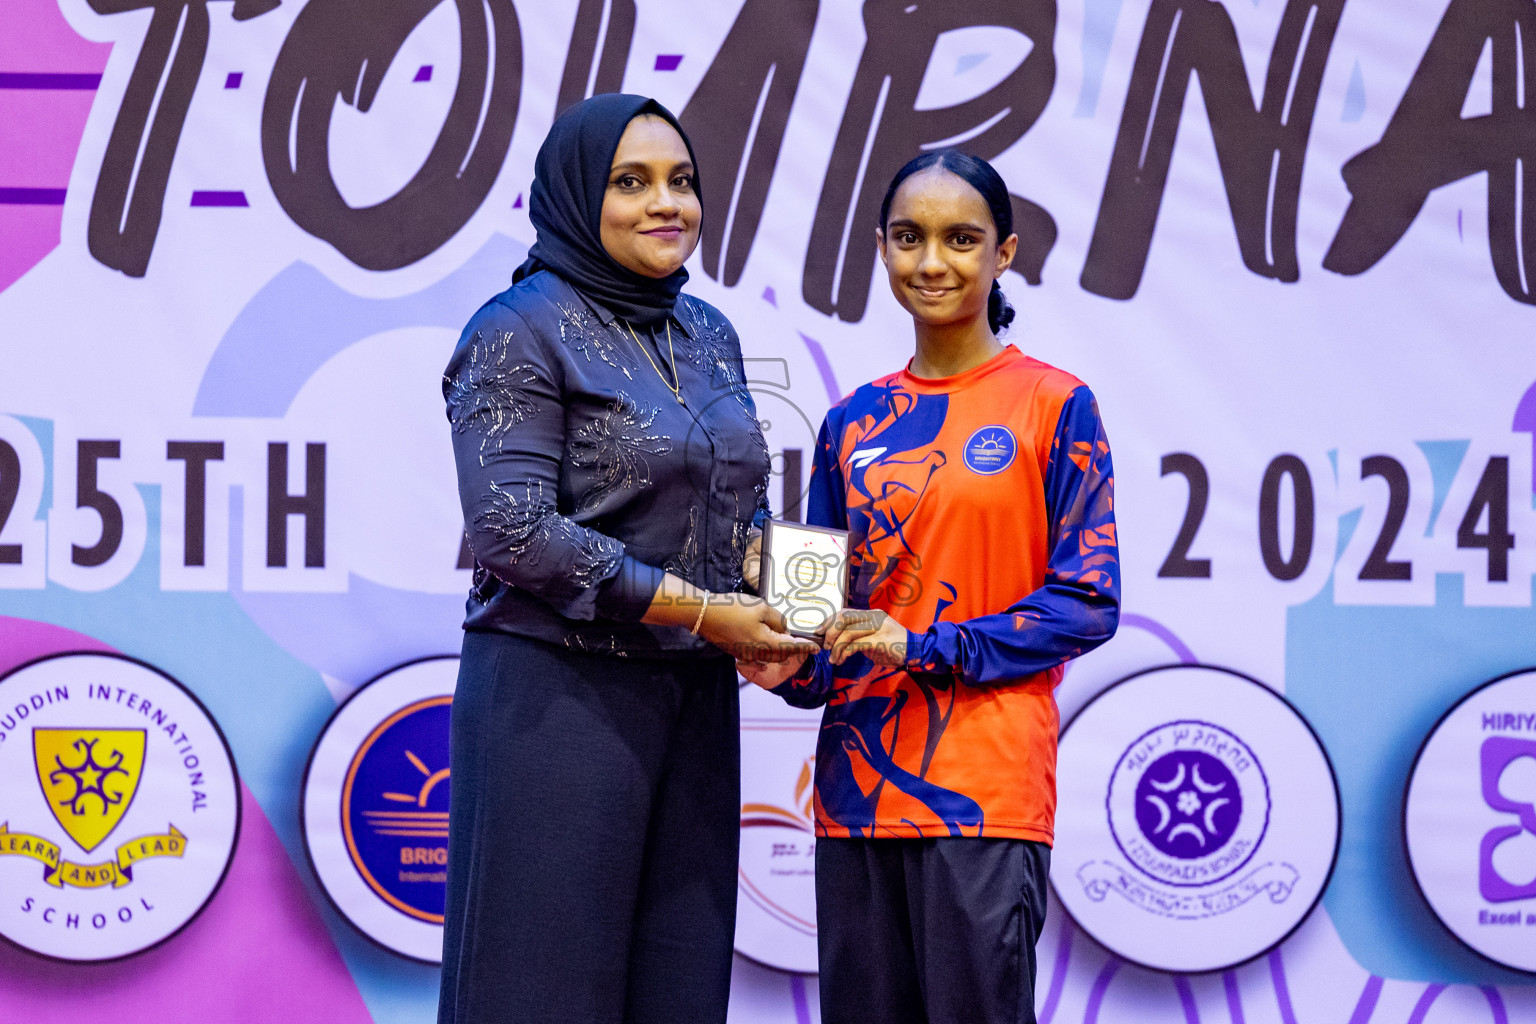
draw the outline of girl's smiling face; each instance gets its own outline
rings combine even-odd
[[[600,240],[605,250],[621,266],[643,276],[663,279],[681,267],[697,244],[702,208],[694,185],[696,172],[682,137],[664,118],[643,114],[630,121],[615,151],[601,210]]]
[[[959,324],[979,318],[985,322],[992,283],[1010,266],[1018,241],[1014,234],[1001,241],[984,197],[962,178],[938,166],[913,174],[902,183],[893,197],[885,229],[876,231],[880,255],[888,273],[891,289],[900,304],[919,322],[933,326]]]

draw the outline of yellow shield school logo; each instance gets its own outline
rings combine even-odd
[[[140,953],[170,938],[202,911],[224,878],[238,838],[242,790],[228,746],[215,721],[187,688],[153,666],[113,653],[75,652],[43,657],[0,675],[0,899],[0,938],[44,956],[72,962],[100,962]]]
[[[34,758],[37,776],[51,813],[68,835],[87,853],[99,846],[122,820],[138,788],[145,760],[146,732],[142,729],[34,728],[33,733]]]

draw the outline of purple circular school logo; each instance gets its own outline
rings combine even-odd
[[[1200,750],[1176,751],[1158,758],[1142,776],[1136,788],[1136,820],[1144,837],[1163,854],[1183,860],[1195,860],[1221,848],[1235,835],[1242,813],[1242,799],[1235,775],[1221,760]]]
[[[1267,830],[1270,806],[1267,779],[1252,749],[1232,732],[1204,721],[1182,720],[1164,724],[1140,736],[1122,754],[1111,777],[1106,803],[1111,832],[1122,853],[1143,873],[1163,883],[1178,886],[1205,886],[1234,874],[1251,858]]]
[[[1052,885],[1073,921],[1120,958],[1158,970],[1194,973],[1223,970],[1260,955],[1282,942],[1305,919],[1328,883],[1339,836],[1338,787],[1325,753],[1303,718],[1267,685],[1229,670],[1184,663],[1136,673],[1100,693],[1062,730],[1058,763],[1059,800],[1052,868]]]

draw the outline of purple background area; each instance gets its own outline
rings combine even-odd
[[[197,190],[192,193],[190,206],[195,207],[248,207],[249,203],[243,191],[235,190]]]

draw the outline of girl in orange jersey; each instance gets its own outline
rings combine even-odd
[[[1007,186],[987,162],[955,151],[925,153],[898,171],[883,202],[876,239],[894,296],[913,317],[917,350],[906,368],[862,386],[829,412],[819,435],[809,501],[809,523],[850,530],[849,609],[824,628],[822,653],[801,663],[738,664],[744,676],[800,707],[826,706],[816,757],[817,892],[822,1018],[828,1024],[980,1024],[1034,1022],[1035,943],[1043,923],[1054,811],[1057,710],[1053,693],[1066,661],[1107,641],[1118,622],[1119,578],[1109,450],[1091,391],[1073,376],[1026,356],[996,336],[1014,318],[997,282],[1017,250]]]

